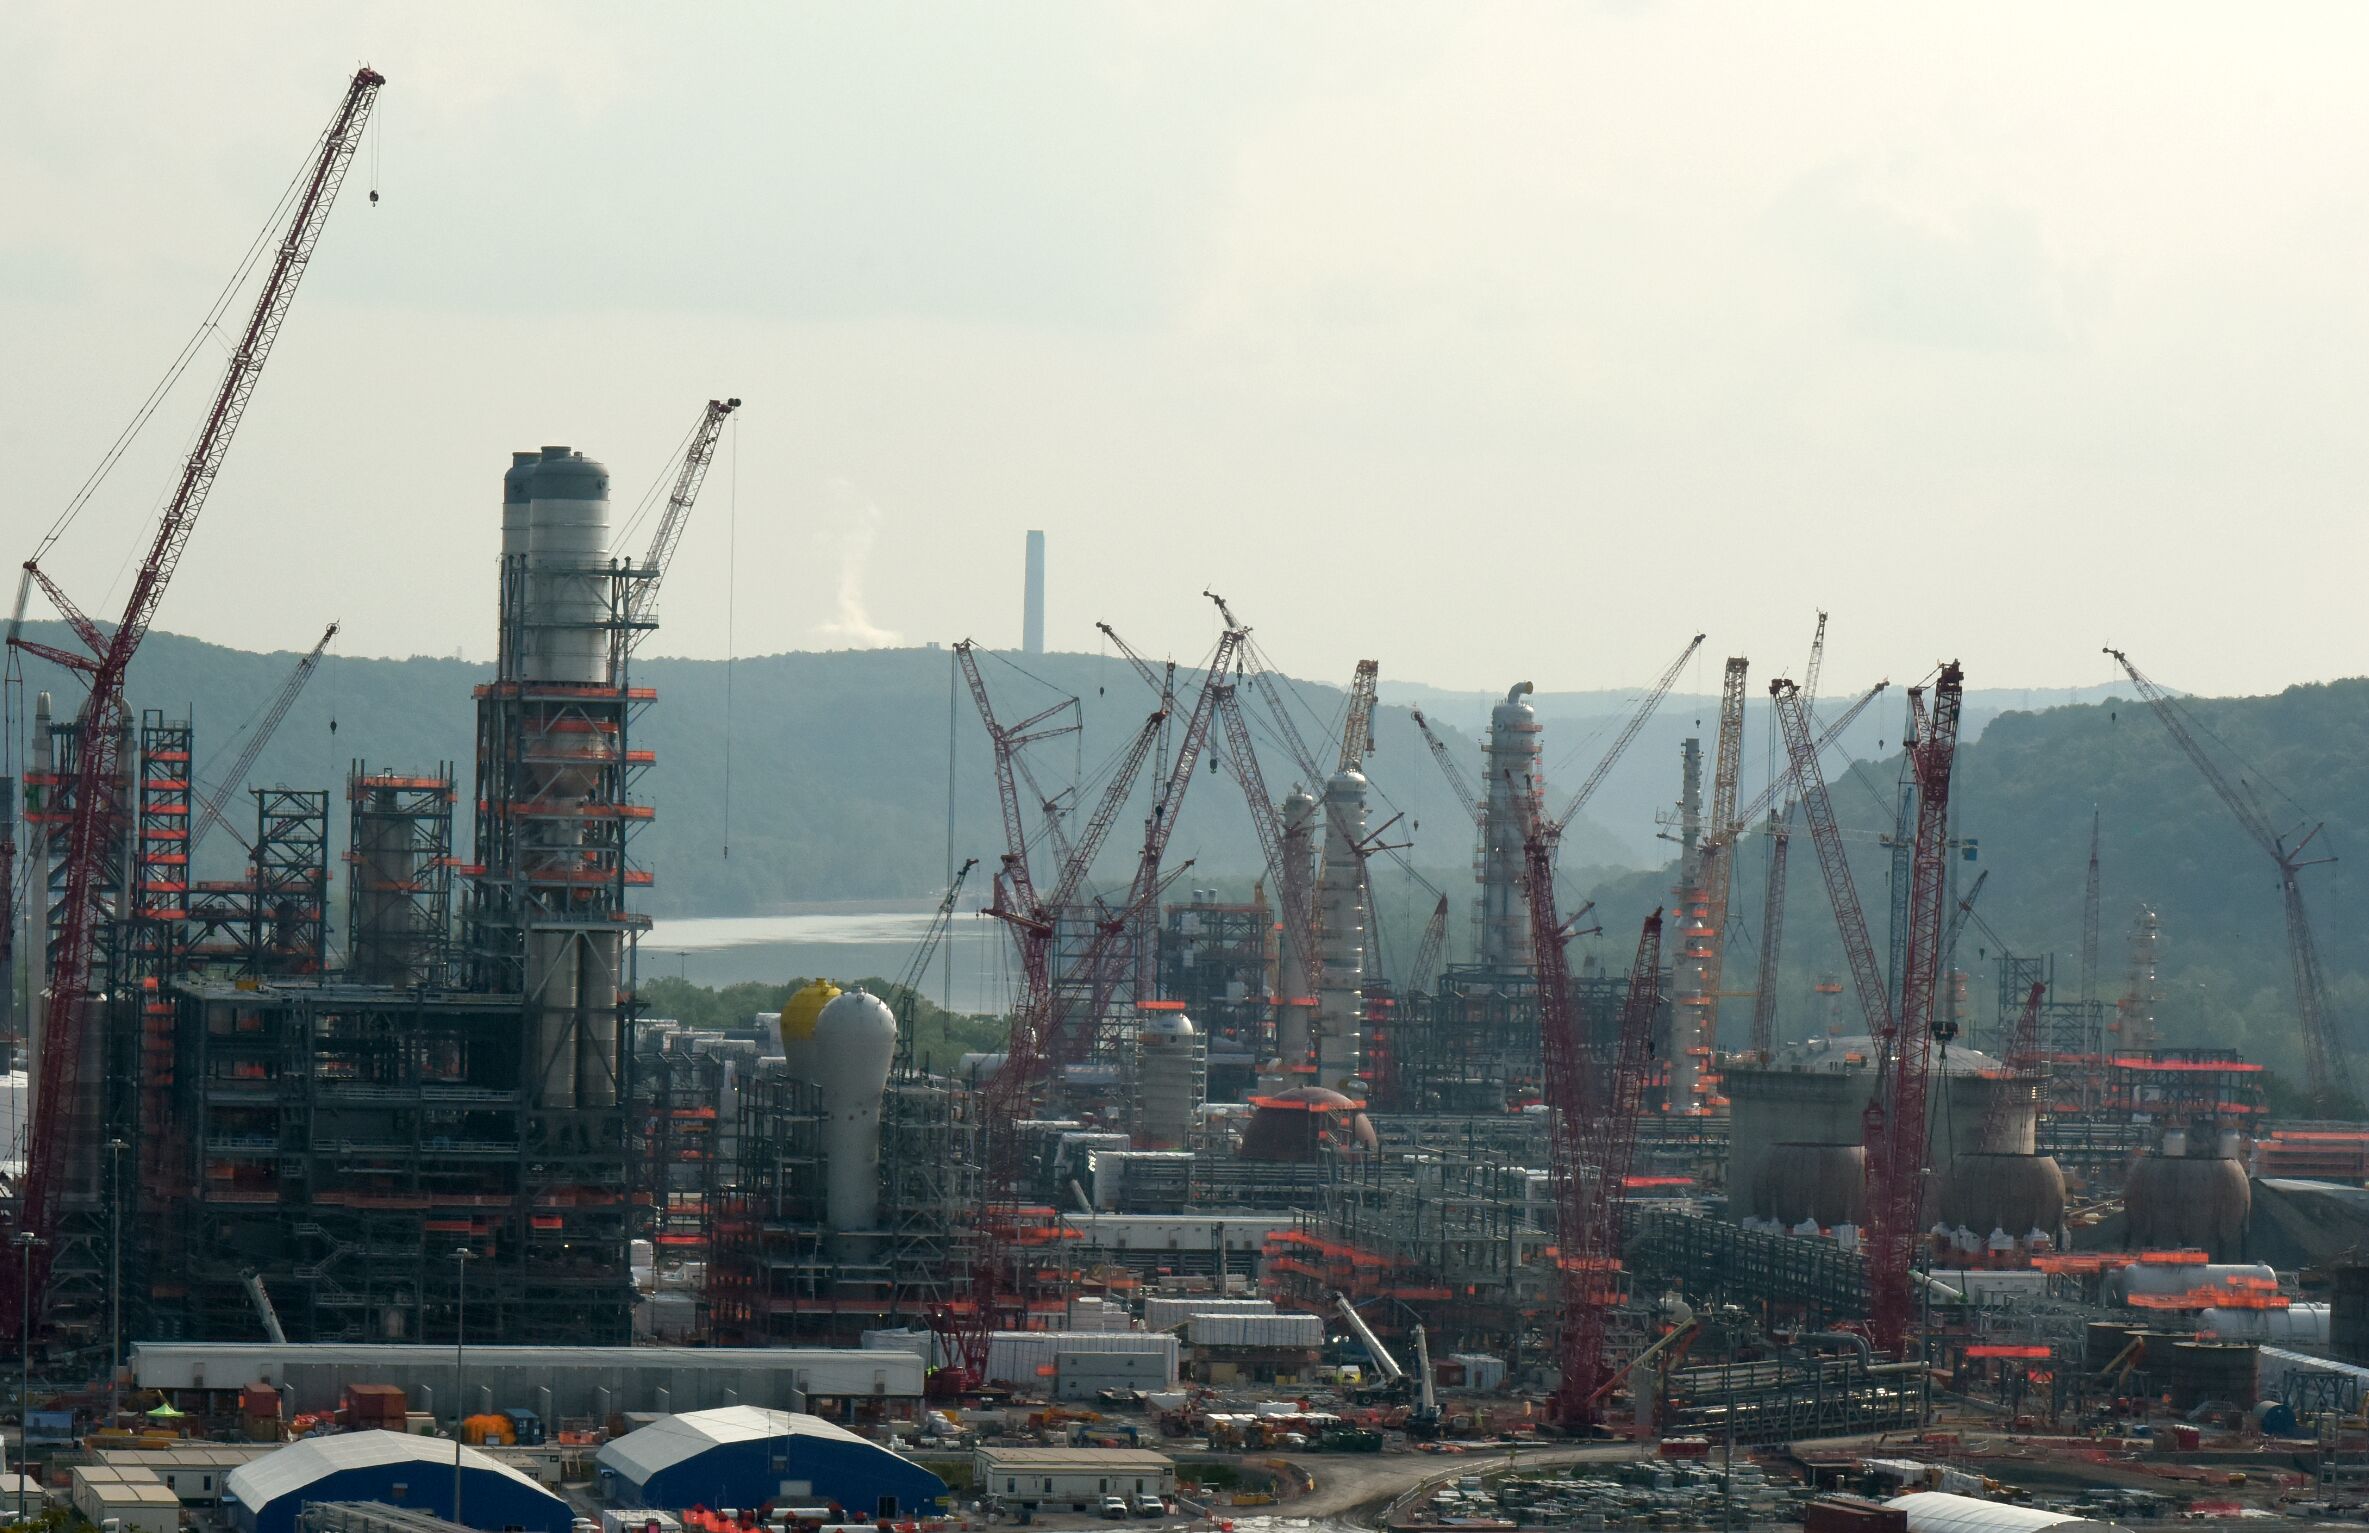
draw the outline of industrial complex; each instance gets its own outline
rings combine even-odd
[[[1951,794],[1965,677],[1950,661],[1913,686],[1822,698],[1823,613],[1801,669],[1726,659],[1716,725],[1669,763],[1675,881],[1612,967],[1577,965],[1560,840],[1706,641],[1687,641],[1568,795],[1549,789],[1529,685],[1508,687],[1472,760],[1414,715],[1469,818],[1450,832],[1474,879],[1438,899],[1417,951],[1382,953],[1370,866],[1406,843],[1368,776],[1380,665],[1364,661],[1321,735],[1231,605],[1199,665],[1155,665],[1109,626],[1142,722],[1081,795],[1044,794],[1031,755],[1075,720],[1000,697],[968,640],[951,657],[991,750],[1002,843],[954,878],[899,987],[804,975],[783,1008],[722,1032],[654,1014],[641,993],[653,755],[634,661],[736,397],[700,407],[647,550],[621,548],[608,468],[584,446],[541,444],[486,467],[494,673],[471,697],[473,760],[355,762],[343,782],[249,787],[247,767],[321,654],[307,655],[227,778],[196,780],[198,723],[135,695],[130,674],[385,82],[367,68],[353,76],[286,216],[257,305],[119,616],[91,620],[33,559],[25,578],[85,647],[9,638],[83,687],[12,700],[0,827],[0,994],[26,1136],[5,1190],[7,1315],[28,1494],[146,1533],[213,1518],[248,1533],[818,1527],[1044,1513],[1216,1521],[1360,1474],[1404,1524],[1671,1528],[1793,1521],[1920,1533],[2098,1523],[2208,1508],[2308,1518],[2369,1515],[2369,1142],[2315,949],[2298,844],[2275,828],[2175,698],[2117,653],[2167,751],[2184,754],[2275,865],[2315,1106],[2274,1115],[2257,1062],[2157,1037],[2159,920],[2101,911],[2094,836],[2081,926],[2058,953],[2014,953],[1989,930]],[[1016,986],[1001,1048],[925,1063],[913,1050],[915,990],[955,914],[970,908],[1008,931]],[[1872,707],[1897,710],[1905,743],[1884,900],[1863,898],[1827,786],[1842,730]],[[1240,807],[1264,857],[1248,899],[1196,885],[1170,845],[1188,792]],[[1778,994],[1785,888],[1809,854],[1844,956],[1808,998]],[[1747,779],[1743,722],[1766,696],[1784,747],[1766,782]],[[1045,544],[1027,539],[1024,650],[1044,650]],[[248,847],[242,878],[199,881],[191,857],[215,833]],[[1970,992],[1969,932],[1996,958],[1996,993]],[[1483,1441],[1498,1458],[1486,1474],[1445,1473]]]

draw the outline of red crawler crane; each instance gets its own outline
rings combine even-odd
[[[997,1317],[1017,1296],[1004,1277],[1011,1259],[1041,1238],[1038,1214],[1020,1203],[1021,1146],[1015,1125],[1032,1116],[1049,1070],[1072,1046],[1073,1011],[1064,1008],[1051,971],[1058,915],[1073,901],[1169,716],[1166,705],[1153,713],[1123,754],[1082,834],[1072,843],[1049,897],[1040,897],[1029,871],[1014,754],[1052,709],[1008,728],[998,724],[969,640],[955,650],[993,746],[1007,842],[990,912],[1013,926],[1022,961],[1022,991],[1005,1060],[981,1089],[978,1110],[985,1183],[975,1225],[981,1244],[972,1272],[970,1307],[933,1316],[933,1329],[949,1340],[955,1361],[932,1381],[935,1393],[957,1394],[983,1383]],[[1242,634],[1229,629],[1221,639],[1146,823],[1133,880],[1122,903],[1102,915],[1071,971],[1090,985],[1083,1020],[1092,1026],[1125,976],[1129,956],[1121,939],[1166,887],[1161,862],[1219,706]]]
[[[1871,1333],[1876,1344],[1896,1356],[1903,1353],[1914,1308],[1909,1284],[1917,1241],[1926,1131],[1926,1094],[1946,890],[1947,814],[1962,693],[1962,672],[1954,661],[1941,669],[1929,717],[1922,718],[1911,758],[1919,795],[1908,900],[1909,921],[1898,1016],[1893,1015],[1851,876],[1798,689],[1784,678],[1771,683],[1772,697],[1835,913],[1857,994],[1878,1052],[1879,1082],[1863,1120],[1867,1157],[1868,1274]],[[1911,690],[1912,705],[1921,702],[1921,691]]]
[[[93,966],[107,913],[102,907],[103,866],[114,843],[117,820],[113,791],[127,711],[124,689],[128,668],[154,618],[217,477],[351,163],[384,76],[365,66],[354,75],[304,176],[287,227],[253,309],[112,632],[102,632],[32,560],[25,567],[90,653],[86,655],[15,638],[17,646],[78,672],[89,690],[78,718],[79,739],[70,794],[61,918],[54,956],[26,1181],[19,1207],[18,1236],[34,1238],[30,1292],[12,1292],[17,1321],[43,1290],[67,1183],[90,1180],[98,1149],[96,1116],[83,1107],[98,1081],[84,1079],[82,1039],[93,1024]],[[7,1282],[21,1282],[19,1264],[9,1265]]]
[[[1591,1079],[1572,998],[1565,925],[1555,909],[1554,852],[1561,828],[1534,806],[1524,852],[1551,1139],[1550,1174],[1556,1212],[1560,1384],[1551,1404],[1551,1419],[1562,1431],[1587,1431],[1608,1373],[1604,1354],[1608,1311],[1619,1299],[1621,1201],[1633,1160],[1658,993],[1662,916],[1658,910],[1644,922],[1607,1071]]]

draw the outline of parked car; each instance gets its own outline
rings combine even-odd
[[[1167,1515],[1167,1507],[1159,1496],[1149,1493],[1139,1492],[1134,1499],[1134,1512],[1140,1518],[1158,1518]]]
[[[1101,1498],[1100,1510],[1103,1517],[1111,1519],[1125,1519],[1130,1515],[1127,1501],[1119,1495],[1106,1495]]]

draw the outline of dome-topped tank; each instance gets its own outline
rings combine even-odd
[[[1856,1145],[1813,1143],[1782,1143],[1769,1146],[1767,1155],[1758,1163],[1754,1186],[1742,1190],[1747,1205],[1730,1211],[1736,1216],[1778,1220],[1790,1227],[1808,1218],[1823,1227],[1863,1221],[1865,1149]]]
[[[2035,1229],[2050,1234],[2062,1227],[2066,1182],[2061,1168],[2053,1157],[2028,1154],[1970,1153],[1955,1157],[1940,1180],[1936,1202],[1939,1219],[1953,1226],[1963,1226],[1982,1232],[2001,1229],[2017,1237]]]
[[[812,1042],[819,1016],[824,1007],[841,994],[840,988],[827,980],[815,978],[792,994],[782,1007],[779,1022],[786,1066],[795,1079],[811,1079]]]
[[[1136,1041],[1137,1138],[1140,1149],[1178,1149],[1186,1146],[1204,1092],[1206,1076],[1206,1040],[1182,1011],[1162,1011],[1148,1015],[1138,1027]]]
[[[1238,1156],[1245,1161],[1309,1162],[1332,1150],[1378,1150],[1378,1136],[1361,1107],[1349,1097],[1325,1087],[1306,1086],[1260,1098],[1243,1136]]]
[[[896,1048],[898,1028],[894,1014],[882,1000],[859,988],[836,995],[817,1012],[811,1040],[811,1066],[823,1116],[822,1145],[825,1159],[826,1222],[833,1231],[868,1231],[877,1225],[879,1197],[880,1123],[883,1093]]]
[[[2219,1156],[2154,1153],[2136,1161],[2124,1189],[2129,1244],[2136,1249],[2203,1248],[2216,1260],[2233,1260],[2243,1255],[2251,1197],[2250,1183],[2240,1161]]]

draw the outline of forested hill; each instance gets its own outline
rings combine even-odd
[[[636,722],[636,744],[657,752],[641,794],[658,812],[636,842],[636,857],[656,874],[647,907],[658,915],[744,915],[808,901],[934,897],[946,883],[951,730],[954,855],[993,864],[1003,840],[987,737],[946,648],[780,654],[725,663],[657,658],[637,663],[634,679],[659,695]],[[366,659],[331,655],[269,743],[248,783],[334,788],[332,848],[345,846],[342,788],[353,761],[410,772],[456,762],[466,794],[473,740],[472,688],[489,678],[487,667],[446,658]],[[1036,785],[1070,805],[1098,797],[1108,765],[1155,708],[1154,694],[1120,659],[1057,653],[1018,662],[983,653],[981,663],[998,714],[1010,723],[1073,695],[1082,730],[1029,749]],[[130,678],[132,704],[194,721],[200,781],[211,782],[235,760],[249,728],[296,665],[295,653],[251,654],[160,632],[145,641]],[[1470,822],[1403,709],[1384,707],[1376,727],[1374,824],[1401,815],[1386,838],[1469,878]],[[1245,885],[1262,864],[1245,805],[1234,780],[1204,767],[1186,798],[1169,860],[1196,859],[1190,880]],[[1288,683],[1294,726],[1329,772],[1345,700],[1339,686]],[[1113,829],[1097,872],[1122,880],[1140,838],[1153,773],[1147,767]],[[1278,796],[1304,777],[1259,702],[1245,698],[1268,786]],[[1621,861],[1617,843],[1589,820],[1573,827],[1573,867]],[[1668,765],[1636,753],[1615,779],[1673,791]],[[78,684],[36,661],[26,661],[27,695],[46,686],[69,708]],[[230,876],[239,848],[217,836],[201,855],[201,876]],[[1479,776],[1477,741],[1443,729],[1471,780]],[[32,625],[40,638],[69,643],[53,625]],[[1179,682],[1188,703],[1198,676]]]
[[[644,794],[659,812],[637,849],[657,877],[648,905],[658,915],[768,912],[798,901],[915,899],[934,895],[946,877],[950,725],[956,855],[992,863],[1002,844],[985,736],[946,649],[771,655],[724,663],[654,659],[636,670],[660,695],[637,727],[658,758]],[[2102,821],[2101,998],[2120,994],[2132,913],[2145,900],[2163,918],[2163,1028],[2174,1040],[2234,1043],[2276,1064],[2293,1062],[2293,1016],[2276,873],[2141,702],[2109,700],[1995,715],[1960,754],[1957,831],[1980,849],[1961,877],[1990,871],[1979,909],[2015,951],[2057,953],[2061,995],[2077,988],[2082,888],[2092,807]],[[2258,698],[2192,701],[2194,715],[2280,825],[2327,822],[2318,847],[2338,858],[2302,875],[2348,1039],[2368,1042],[2369,956],[2369,681],[2340,681]],[[271,742],[250,782],[338,787],[353,760],[410,771],[455,761],[466,785],[478,665],[421,656],[405,660],[331,658]],[[1652,814],[1677,793],[1675,737],[1699,730],[1686,702],[1675,697],[1611,775],[1565,849],[1566,898],[1596,893],[1607,935],[1590,943],[1607,962],[1622,962],[1643,913],[1668,897],[1669,869],[1638,872],[1635,847],[1664,850]],[[982,661],[998,711],[1010,721],[1074,694],[1084,731],[1031,750],[1039,785],[1092,801],[1105,767],[1152,708],[1152,694],[1121,661],[1086,654]],[[195,719],[201,780],[223,769],[298,657],[244,653],[161,632],[145,644],[131,678],[134,704]],[[1464,813],[1402,707],[1385,705],[1376,722],[1374,822],[1400,816],[1386,836],[1453,898],[1453,953],[1468,947],[1472,839]],[[1896,692],[1874,707],[1847,743],[1870,759],[1835,773],[1834,796],[1871,926],[1882,935],[1898,709]],[[1170,860],[1196,859],[1185,881],[1241,889],[1259,857],[1235,783],[1204,767],[1179,820]],[[1787,1032],[1805,1026],[1810,979],[1840,966],[1826,897],[1806,835],[1795,840],[1783,997]],[[1727,972],[1736,990],[1754,974],[1763,864],[1762,843],[1749,837],[1738,860]],[[1380,863],[1376,885],[1393,950],[1404,954],[1434,895]],[[1295,725],[1317,756],[1329,760],[1344,699],[1337,685],[1292,683]],[[1277,795],[1303,776],[1255,700],[1248,703],[1268,784]],[[1560,738],[1550,725],[1545,751],[1562,797],[1602,748]],[[1148,797],[1140,784],[1111,835],[1100,873],[1122,878]],[[1962,949],[1980,1022],[1991,1017],[1989,941],[1971,930]],[[1756,700],[1747,725],[1747,795],[1766,756],[1766,704]],[[1478,741],[1439,721],[1470,782],[1477,779]],[[75,684],[28,661],[26,683],[72,698]],[[226,875],[236,845],[218,837],[200,872]],[[1726,1035],[1739,1041],[1749,1003],[1729,1002]]]
[[[2092,810],[2099,815],[2101,854],[2100,998],[2110,1004],[2124,992],[2134,915],[2145,902],[2162,920],[2160,1026],[2167,1042],[2232,1045],[2290,1075],[2300,1062],[2279,879],[2272,861],[2247,836],[2142,700],[2129,699],[2000,715],[1960,754],[1954,788],[1958,836],[1975,841],[1975,860],[1958,863],[1961,888],[1989,871],[1977,908],[2017,954],[2055,953],[2058,996],[2079,999],[2082,904]],[[2301,832],[2326,822],[2312,849],[2337,860],[2301,874],[2344,1038],[2357,1057],[2369,1040],[2369,680],[2347,680],[2254,698],[2190,700],[2186,705],[2230,777],[2258,795],[2273,824]],[[1783,1002],[1787,1036],[1807,1030],[1809,984],[1818,972],[1842,972],[1832,912],[1807,835],[1796,833],[1788,888]],[[1837,776],[1833,791],[1861,900],[1880,948],[1886,928],[1888,855],[1877,836],[1889,827],[1899,764],[1896,754]],[[1766,849],[1755,837],[1739,857],[1727,974],[1743,989],[1756,963]],[[1634,942],[1635,921],[1666,896],[1667,874],[1619,877],[1600,891],[1606,930]],[[1994,1017],[1995,976],[1990,939],[1969,927],[1957,954],[1973,992],[1970,1013],[1986,1030]],[[1741,1040],[1750,1002],[1729,1001],[1723,1036]],[[1857,1030],[1857,1010],[1846,993],[1843,1016]]]

